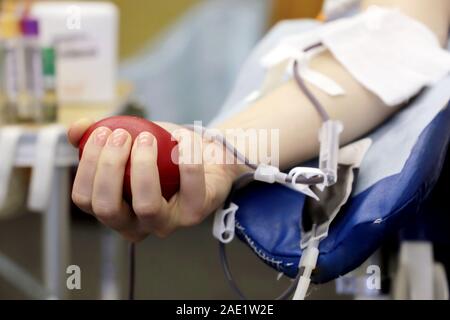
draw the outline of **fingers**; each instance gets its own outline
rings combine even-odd
[[[162,196],[158,169],[157,164],[157,141],[153,135],[148,132],[143,132],[137,138],[134,144],[132,152],[131,171],[131,186],[133,197],[133,209],[138,219],[142,229],[147,232],[158,232],[155,230],[167,229],[167,216],[164,209],[166,203]]]
[[[131,138],[127,132],[123,130],[117,130],[113,133],[107,127],[102,127],[96,129],[88,140],[85,147],[77,172],[72,193],[72,198],[75,204],[84,211],[95,215],[100,222],[120,232],[127,240],[135,242],[143,239],[148,233],[138,230],[136,220],[133,216],[129,207],[122,199],[122,187],[125,167],[130,153],[131,143]]]
[[[123,200],[123,182],[125,169],[129,156],[132,142],[129,133],[122,129],[116,129],[108,138],[99,158],[92,193],[92,209],[98,219],[104,224],[122,233],[130,232],[134,227],[135,222],[131,213],[127,205]]]
[[[68,138],[70,142],[74,147],[78,147],[78,144],[86,130],[94,123],[94,121],[89,119],[81,119],[71,125],[70,129],[68,131]]]
[[[179,161],[181,184],[180,191],[175,200],[167,203],[162,196],[157,164],[157,140],[149,133],[142,133],[136,140],[133,146],[131,168],[131,184],[133,196],[133,208],[138,218],[141,229],[161,237],[165,237],[174,231],[177,227],[195,225],[202,221],[206,216],[204,208],[206,189],[204,168],[202,162],[201,138],[187,130],[178,136],[180,154]]]
[[[108,128],[102,127],[96,129],[88,140],[84,149],[75,180],[72,195],[73,201],[83,210],[93,214],[105,225],[118,231],[128,240],[135,241],[142,239],[149,233],[164,237],[173,232],[177,227],[194,225],[200,223],[207,215],[208,199],[216,192],[210,188],[206,186],[201,137],[187,130],[179,140],[180,158],[179,165],[181,181],[180,191],[169,204],[162,196],[157,163],[158,149],[156,138],[148,132],[143,133],[133,142],[129,133],[122,129],[112,132]],[[131,186],[133,198],[133,211],[123,199],[123,181],[126,166],[131,153]],[[72,143],[76,142],[82,134],[83,126],[87,127],[87,122],[74,125],[69,135]]]
[[[190,226],[198,224],[206,217],[205,206],[206,191],[204,165],[203,162],[202,140],[197,134],[187,131],[179,142],[180,158],[179,162],[180,176],[180,181],[179,206],[180,210],[179,223],[183,226]]]
[[[74,183],[72,193],[72,198],[74,202],[79,208],[88,213],[92,213],[92,196],[94,180],[97,168],[97,164],[104,146],[105,146],[111,133],[111,130],[105,127],[100,127],[94,131],[88,140],[84,149],[83,155],[80,161]]]

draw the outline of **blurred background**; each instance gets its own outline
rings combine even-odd
[[[0,21],[0,40],[3,46],[3,58],[15,50],[26,50],[24,66],[18,68],[17,90],[11,89],[8,64],[1,64],[0,130],[20,123],[25,138],[17,139],[17,150],[28,150],[21,161],[10,158],[10,173],[0,175],[1,186],[7,185],[6,197],[0,198],[0,299],[18,299],[37,298],[46,293],[38,287],[42,283],[59,298],[82,299],[112,299],[125,298],[127,289],[127,244],[70,204],[69,196],[76,160],[64,162],[64,168],[58,167],[56,175],[63,178],[51,185],[48,203],[40,203],[31,192],[45,192],[45,186],[32,188],[37,162],[35,145],[42,131],[48,126],[56,123],[64,127],[81,117],[101,118],[111,114],[137,114],[151,119],[187,123],[196,120],[209,121],[216,115],[232,88],[240,67],[255,45],[274,24],[283,19],[316,18],[322,9],[322,0],[151,0],[77,1],[74,7],[58,7],[63,1],[4,1]],[[231,299],[236,298],[228,286],[220,266],[217,245],[211,235],[212,221],[208,220],[198,227],[184,230],[165,240],[150,237],[137,247],[137,299]],[[231,265],[245,292],[257,299],[270,299],[282,291],[290,282],[283,278],[279,281],[275,272],[264,265],[242,244],[235,240],[230,250]],[[65,264],[80,265],[82,290],[64,291],[66,273],[57,269]],[[313,291],[311,298],[334,298],[334,283]],[[15,30],[14,20],[18,15],[25,21]],[[29,74],[37,73],[38,80],[27,81]],[[22,91],[20,81],[21,69],[24,69]],[[0,160],[6,159],[2,153]]]

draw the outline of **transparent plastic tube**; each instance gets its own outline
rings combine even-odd
[[[341,122],[332,120],[327,120],[329,121],[324,122],[320,131],[319,136],[320,146],[320,150],[319,167],[321,171],[325,173],[326,177],[325,186],[330,186],[336,183],[337,181],[338,156],[339,150],[339,143],[340,135],[343,130],[343,126]]]
[[[39,26],[37,20],[29,18],[24,18],[21,22],[23,37],[23,54],[25,74],[24,81],[24,98],[23,113],[25,120],[40,122],[43,120],[42,107],[41,103],[43,98],[44,92],[43,70],[41,49],[38,40]]]
[[[13,123],[17,121],[18,115],[18,74],[19,52],[18,43],[13,39],[6,39],[3,43],[3,81],[4,103],[5,118],[7,123]]]
[[[55,48],[51,47],[46,47],[42,49],[42,56],[44,75],[44,92],[43,97],[41,101],[42,105],[42,120],[45,122],[53,122],[57,120],[57,107],[56,84],[56,52]]]
[[[0,63],[2,66],[2,83],[0,83],[4,97],[3,108],[3,115],[7,123],[13,123],[17,121],[18,109],[19,74],[20,66],[20,30],[18,20],[10,7],[8,10],[0,15],[0,39],[2,39],[2,62]]]

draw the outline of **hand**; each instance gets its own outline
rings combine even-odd
[[[162,197],[156,162],[157,156],[157,141],[150,133],[144,132],[133,142],[127,131],[120,129],[113,132],[108,128],[102,127],[95,130],[86,144],[77,172],[73,187],[72,198],[75,204],[82,210],[95,216],[100,222],[118,231],[126,239],[135,242],[141,241],[151,233],[159,237],[166,237],[179,227],[193,226],[201,222],[224,202],[234,180],[239,174],[240,169],[237,165],[215,164],[179,164],[181,185],[179,192],[168,201]],[[158,124],[169,132],[176,130],[185,130],[184,134],[189,134],[201,154],[204,147],[221,149],[223,147],[203,140],[199,135],[173,124]],[[76,148],[84,133],[94,121],[84,119],[73,124],[69,130],[68,135],[70,141]],[[131,186],[133,198],[132,204],[126,203],[122,197],[123,182],[125,167],[131,153]],[[178,140],[181,150],[188,139]]]

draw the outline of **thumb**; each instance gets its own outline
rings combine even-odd
[[[69,141],[74,147],[78,147],[79,142],[86,131],[94,122],[93,120],[85,118],[83,118],[73,123],[70,127],[67,134],[68,136]]]

